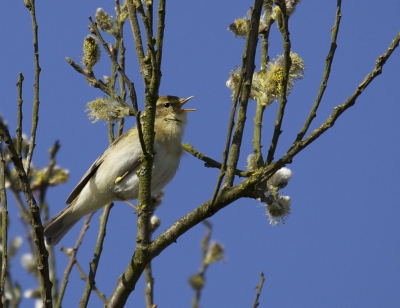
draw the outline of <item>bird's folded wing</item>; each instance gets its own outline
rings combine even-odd
[[[70,204],[79,194],[95,173],[103,161],[104,161],[107,151],[101,155],[92,165],[89,169],[84,175],[80,181],[73,190],[69,196],[66,201],[66,204]]]
[[[66,204],[70,204],[80,193],[85,186],[96,172],[99,167],[105,159],[109,152],[113,150],[114,147],[132,131],[135,127],[127,131],[114,141],[109,147],[92,165],[84,175],[80,181],[73,190],[69,196],[66,201]]]

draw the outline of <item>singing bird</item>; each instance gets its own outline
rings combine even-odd
[[[84,216],[98,210],[113,201],[126,201],[138,198],[139,179],[136,174],[141,162],[142,151],[136,125],[119,137],[109,147],[92,165],[72,191],[66,202],[68,206],[44,223],[44,233],[47,245],[56,245],[75,224]],[[173,178],[178,168],[183,151],[181,144],[187,119],[187,113],[197,109],[182,109],[183,105],[193,97],[183,98],[168,95],[159,97],[156,104],[156,110],[154,126],[155,135],[154,146],[154,156],[151,187],[151,195],[156,196]]]

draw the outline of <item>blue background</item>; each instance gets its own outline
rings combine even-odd
[[[292,198],[292,213],[284,226],[270,227],[263,207],[256,200],[242,199],[227,207],[209,220],[214,225],[212,238],[225,246],[225,261],[209,267],[200,303],[202,307],[248,307],[253,303],[261,270],[265,273],[266,280],[260,299],[260,307],[400,307],[400,243],[399,130],[400,53],[397,49],[377,79],[369,86],[354,106],[337,121],[334,127],[295,158],[290,168],[295,175],[282,193]],[[57,158],[58,165],[70,170],[70,179],[67,184],[50,189],[47,199],[52,215],[64,207],[66,198],[89,166],[108,146],[107,125],[103,123],[91,124],[84,111],[86,103],[104,94],[92,87],[65,62],[67,56],[80,63],[83,39],[87,34],[88,16],[93,16],[99,6],[114,16],[114,1],[37,1],[41,74],[40,99],[40,120],[34,157],[35,166],[42,167],[48,165],[48,149],[59,139],[62,146]],[[245,16],[252,2],[232,1],[168,1],[166,27],[160,94],[184,96],[196,95],[187,107],[199,109],[196,113],[191,113],[184,140],[214,159],[221,160],[231,103],[231,92],[225,85],[230,70],[240,64],[245,40],[235,37],[226,29],[234,19]],[[324,122],[335,107],[345,101],[373,68],[376,60],[387,48],[400,29],[400,1],[382,1],[343,1],[338,47],[326,94],[310,132]],[[330,46],[330,36],[335,17],[336,1],[308,0],[300,3],[290,21],[292,49],[304,59],[306,67],[305,78],[296,84],[290,95],[283,124],[283,132],[275,158],[284,154],[296,137],[316,97]],[[15,86],[20,71],[24,74],[24,132],[30,134],[30,115],[32,107],[33,63],[31,17],[21,1],[2,1],[0,68],[1,101],[0,111],[14,133],[16,122],[17,90]],[[201,260],[200,242],[205,232],[204,225],[198,225],[186,233],[154,260],[155,302],[161,307],[190,307],[193,295],[187,281],[199,268]],[[164,201],[156,214],[163,220],[157,235],[178,219],[211,197],[219,170],[204,168],[204,163],[186,154],[174,180],[167,187]],[[136,231],[136,217],[129,206],[118,201],[111,212],[105,245],[96,281],[99,290],[109,296],[127,265],[134,250]],[[135,83],[139,101],[143,103],[143,88],[128,22],[125,29],[128,75]],[[99,222],[97,213],[94,217],[78,254],[78,262],[87,272],[97,236]],[[73,269],[63,307],[76,307],[83,292],[84,283]],[[25,289],[38,286],[20,265],[20,255],[29,251],[26,243],[11,264],[12,276]],[[255,105],[250,102],[247,127],[239,167],[244,169],[247,155],[252,152],[252,130]],[[263,136],[264,150],[269,145],[277,108],[275,103],[266,110]],[[9,193],[9,214],[11,222],[11,235],[23,235],[14,201]],[[126,307],[143,307],[145,281],[141,278]],[[270,58],[282,52],[282,38],[274,24],[270,38]],[[82,224],[78,224],[60,243],[65,247],[73,247]],[[109,75],[110,64],[104,51],[102,59],[95,69],[96,76]],[[57,272],[60,278],[69,259],[57,249]],[[89,307],[100,307],[101,301],[92,293]],[[32,307],[33,300],[24,299],[20,307]],[[133,119],[128,119],[127,127],[134,125]]]

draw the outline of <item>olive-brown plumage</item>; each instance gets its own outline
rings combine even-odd
[[[44,234],[46,238],[46,243],[50,245],[56,245],[62,238],[83,216],[96,211],[112,201],[138,199],[139,181],[136,172],[140,165],[140,159],[142,152],[136,125],[116,139],[102,155],[96,160],[85,174],[67,199],[68,206],[44,223]],[[180,108],[194,96],[185,99],[174,96],[160,96],[157,102],[154,129],[155,133],[153,171],[152,175],[151,192],[152,196],[157,195],[174,176],[178,168],[182,152],[181,143],[187,121],[186,113],[197,109],[184,109]]]

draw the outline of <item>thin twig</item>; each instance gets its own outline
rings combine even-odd
[[[260,281],[256,288],[257,288],[256,298],[255,299],[252,307],[255,308],[259,306],[259,298],[261,294],[262,288],[265,280],[263,271],[262,273],[261,271],[260,276]]]
[[[20,189],[24,193],[26,201],[28,205],[31,225],[32,225],[33,235],[33,239],[37,249],[36,250],[37,265],[41,279],[39,280],[42,287],[43,305],[46,308],[52,307],[52,297],[51,292],[52,284],[49,277],[48,256],[44,241],[43,229],[41,221],[40,212],[33,195],[27,175],[17,152],[15,148],[8,130],[0,120],[0,135],[3,139],[5,143],[11,160],[12,160],[19,179]]]
[[[152,5],[149,5],[145,8],[147,8],[147,15],[145,12],[142,5],[141,1],[138,1],[136,5],[136,9],[139,13],[142,19],[143,24],[145,29],[146,36],[147,56],[151,55],[155,42],[153,35],[153,14],[152,9],[153,9]],[[145,84],[145,85],[149,85],[153,79],[154,76],[153,71],[151,74],[147,74],[142,69],[142,74]],[[151,61],[152,63],[151,68],[152,72],[155,68],[154,64],[157,62]]]
[[[245,71],[243,67],[242,67],[239,79],[237,90],[235,93],[232,104],[228,127],[228,131],[224,149],[222,153],[222,160],[221,164],[220,171],[214,191],[211,200],[212,200],[211,205],[214,204],[220,190],[221,184],[226,172],[226,168],[229,154],[230,144],[235,123],[234,120],[237,108],[238,100],[241,95]]]
[[[92,217],[94,213],[90,213],[87,217],[84,222],[82,229],[76,242],[75,246],[68,255],[69,255],[69,262],[65,270],[64,275],[57,300],[55,307],[57,308],[61,307],[62,302],[68,282],[70,273],[71,273],[72,268],[76,261],[76,256],[78,252],[78,250],[82,242],[84,236],[86,232],[90,225],[89,224]],[[60,250],[63,251],[63,247],[60,247]]]
[[[144,292],[145,296],[146,304],[146,308],[150,308],[154,307],[154,280],[152,270],[152,266],[151,262],[146,266],[145,271],[145,275],[146,287]]]
[[[254,119],[254,128],[253,147],[254,157],[256,164],[258,168],[262,167],[264,163],[263,155],[261,150],[262,146],[261,139],[262,141],[262,136],[263,118],[264,112],[267,106],[261,100],[257,100],[256,113]],[[274,22],[274,20],[271,16],[272,4],[265,1],[263,5],[265,14],[265,21],[260,28],[263,26],[263,28],[260,34],[262,40],[261,43],[261,71],[266,71],[269,60],[269,56],[268,52],[269,48],[269,37],[271,26]]]
[[[79,264],[77,260],[76,260],[74,264],[74,265],[78,271],[81,277],[81,279],[87,282],[88,280],[88,278],[82,268]],[[103,303],[106,304],[107,302],[106,296],[97,289],[95,285],[93,288],[93,290],[98,296]],[[64,252],[64,254],[70,258],[71,256],[71,255],[67,250],[63,249],[60,250],[63,252]]]
[[[93,258],[90,264],[89,276],[86,282],[85,289],[82,297],[79,303],[79,308],[87,307],[89,300],[91,291],[95,285],[95,278],[99,262],[100,262],[100,258],[103,248],[103,243],[106,235],[106,231],[107,223],[110,211],[114,204],[110,203],[104,207],[103,214],[102,212],[101,218],[99,232]]]
[[[108,121],[108,139],[110,144],[115,140],[114,131],[114,125],[115,125],[113,121]]]
[[[89,85],[98,88],[106,94],[110,96],[114,96],[112,95],[114,94],[106,84],[101,80],[96,78],[93,72],[94,71],[87,71],[84,69],[70,58],[66,56],[66,61],[79,73],[83,75],[86,79]]]
[[[48,216],[48,211],[47,206],[45,206],[44,207],[47,190],[50,184],[49,184],[54,168],[56,164],[56,155],[60,148],[60,146],[59,141],[56,141],[53,146],[49,151],[50,157],[49,165],[48,165],[46,173],[43,180],[40,184],[39,190],[40,202],[40,206],[42,209],[44,213],[44,218],[46,221],[49,217]]]
[[[201,279],[205,282],[205,274],[207,270],[210,263],[204,262],[206,261],[206,257],[209,247],[212,231],[212,225],[208,220],[204,220],[203,223],[206,227],[206,233],[202,240],[201,244],[202,252],[202,263],[199,272],[194,275]],[[201,295],[201,292],[204,287],[204,283],[201,283],[195,290],[195,295],[192,301],[192,307],[194,308],[198,308],[199,306],[200,299]]]
[[[115,38],[115,43],[112,47],[110,43],[110,45],[112,56],[116,59],[119,52],[122,38],[122,29],[124,22],[120,17],[121,12],[120,7],[119,0],[115,0],[115,6],[116,16],[114,24],[113,33],[113,34]],[[111,71],[109,87],[115,89],[116,80],[118,76],[117,71],[117,67],[113,61],[111,63]],[[94,31],[94,28],[90,30]],[[96,26],[97,28],[97,24],[96,22]],[[122,77],[121,74],[120,77]]]
[[[27,241],[30,250],[33,255],[35,254],[35,249],[30,228],[30,217],[29,213],[24,204],[20,195],[20,189],[18,185],[11,176],[7,167],[6,165],[5,172],[5,176],[8,181],[10,184],[9,190],[10,189],[15,199],[17,206],[19,210],[18,216],[24,229],[25,233],[25,237]]]
[[[117,11],[116,26],[117,33],[116,40],[116,48],[119,53],[119,64],[122,70],[125,72],[125,55],[126,49],[124,44],[123,29],[124,24],[126,19],[121,20],[120,15],[121,15],[120,6],[119,0],[115,0],[116,4],[116,13]],[[124,101],[127,95],[125,85],[124,79],[122,75],[119,76],[120,94]],[[122,135],[124,129],[124,125],[125,119],[121,118],[118,123],[117,138]]]
[[[136,93],[134,85],[126,75],[123,68],[118,64],[113,54],[108,47],[107,43],[103,39],[101,34],[98,29],[97,24],[93,21],[91,17],[88,17],[92,24],[92,28],[94,32],[99,39],[103,47],[106,51],[110,58],[113,64],[118,70],[124,81],[128,87],[130,93],[130,97],[133,107],[133,115],[135,115],[136,119],[139,138],[143,146],[144,142],[142,142],[143,138],[142,125],[141,126],[140,114],[138,108]],[[146,148],[142,146],[143,155],[146,155]]]
[[[189,153],[195,157],[205,162],[205,167],[210,168],[216,168],[220,169],[222,165],[222,164],[210,158],[204,154],[195,149],[193,146],[188,143],[184,144],[185,143],[181,143],[182,147],[185,151]],[[240,177],[248,177],[253,173],[251,172],[245,171],[238,169],[236,169],[235,174]]]
[[[16,139],[16,148],[17,152],[20,156],[21,160],[22,158],[21,148],[22,146],[22,119],[23,121],[22,106],[23,102],[22,95],[22,88],[24,77],[21,72],[19,74],[18,81],[16,85],[17,86],[18,94],[18,101],[17,118]]]
[[[2,300],[5,293],[5,282],[7,273],[8,261],[7,251],[8,243],[8,229],[7,218],[8,214],[7,209],[7,198],[5,186],[5,172],[4,174],[5,166],[5,161],[3,157],[2,148],[2,138],[0,135],[0,201],[2,206],[1,211],[1,237],[2,253],[1,264],[0,287],[0,307],[4,307],[3,306]]]
[[[239,158],[246,119],[248,101],[250,96],[253,74],[255,66],[255,56],[257,48],[260,19],[263,1],[261,0],[255,0],[253,9],[251,12],[251,16],[245,51],[243,57],[243,63],[242,67],[245,68],[246,72],[244,76],[243,85],[242,84],[243,89],[239,104],[236,127],[232,137],[232,141],[228,164],[225,178],[224,187],[232,187]]]
[[[90,71],[84,69],[79,65],[71,59],[68,57],[66,57],[66,60],[76,71],[84,76],[89,85],[99,89],[103,92],[109,96],[114,98],[122,104],[128,106],[129,108],[129,106],[125,101],[125,100],[115,93],[114,89],[112,89],[105,84],[102,80],[96,78],[92,70]],[[129,115],[131,116],[135,115],[135,110],[131,108],[130,111]]]
[[[7,307],[18,308],[20,307],[21,295],[21,291],[20,293],[21,288],[18,282],[13,283],[12,280],[11,273],[9,270],[7,273],[5,285],[5,290],[6,288],[8,293],[9,291],[11,295],[11,301],[10,299],[7,303],[7,298],[5,297],[2,298],[6,299],[5,306]],[[6,305],[9,304],[9,306]]]
[[[136,93],[135,89],[134,84],[127,76],[125,73],[124,69],[120,66],[116,59],[114,54],[113,54],[108,46],[108,45],[103,38],[97,26],[96,22],[93,21],[91,17],[89,17],[90,23],[91,21],[91,26],[95,34],[99,39],[104,49],[107,53],[112,63],[116,68],[122,77],[124,81],[127,85],[130,92],[130,97],[133,107],[134,110],[133,113],[135,116],[138,111],[138,107]]]
[[[220,210],[240,198],[252,196],[259,183],[267,180],[279,169],[285,165],[291,163],[294,156],[298,154],[304,147],[298,144],[281,158],[260,170],[234,187],[221,191],[221,195],[218,199],[212,206],[212,213],[210,212],[211,200],[204,203],[183,217],[178,220],[170,227],[150,243],[146,250],[145,260],[132,258],[124,273],[119,279],[112,295],[111,295],[108,303],[117,306],[123,306],[132,291],[145,268],[145,264],[157,256],[169,246],[176,242],[180,236],[193,227]],[[398,47],[400,39],[400,32],[394,40],[385,54],[379,57],[375,68],[371,74],[369,74],[356,91],[356,95],[353,94],[345,103],[344,106],[337,107],[332,115],[332,119],[328,119],[326,124],[332,124],[345,110],[354,104],[356,99],[366,87],[376,76],[380,74],[383,66],[394,50]],[[310,143],[319,137],[321,133],[316,134],[311,134],[304,142]],[[319,128],[326,131],[329,127]]]
[[[268,152],[267,160],[266,161],[266,165],[270,164],[273,161],[275,152],[277,147],[280,135],[282,133],[281,128],[283,120],[286,105],[287,101],[287,88],[289,80],[289,73],[291,65],[291,56],[290,58],[291,47],[290,36],[288,24],[289,18],[288,14],[286,12],[286,6],[285,2],[276,2],[279,6],[282,16],[282,24],[279,28],[283,39],[284,59],[284,63],[282,79],[282,87],[280,93],[280,100],[277,114],[277,118],[275,122],[273,135]]]
[[[33,108],[32,113],[32,123],[30,143],[28,153],[26,158],[25,169],[26,174],[29,174],[30,167],[34,149],[35,145],[36,133],[38,125],[39,117],[39,107],[40,103],[39,96],[39,83],[40,79],[39,77],[41,70],[39,63],[39,57],[38,34],[38,27],[36,19],[36,15],[35,0],[29,0],[30,3],[27,7],[30,12],[32,22],[33,36],[34,58],[35,77],[34,78],[35,82],[34,87]]]
[[[342,16],[341,11],[341,0],[338,0],[337,3],[336,17],[334,25],[332,29],[331,46],[328,54],[326,58],[326,63],[320,88],[315,102],[310,112],[308,117],[305,122],[303,127],[300,131],[296,138],[295,142],[302,140],[316,115],[317,110],[319,106],[327,86],[334,57],[337,46],[337,38],[339,30],[340,21]]]
[[[261,70],[266,71],[269,60],[269,56],[268,52],[269,48],[269,37],[271,25],[274,23],[274,19],[271,17],[272,3],[270,3],[264,2],[263,7],[264,7],[265,17],[265,23],[263,23],[263,28],[261,32],[260,30],[260,35],[262,39],[261,46]]]
[[[141,147],[143,155],[143,156],[147,156],[148,154],[147,150],[146,149],[143,132],[141,121],[141,112],[139,111],[136,116],[135,118],[136,118],[137,127],[139,140]]]
[[[40,184],[39,191],[40,191],[39,196],[39,205],[41,209],[44,221],[48,220],[49,216],[48,206],[46,200],[46,195],[49,184],[54,168],[56,164],[56,155],[60,147],[59,141],[56,141],[52,148],[49,150],[50,158],[48,168],[43,180]],[[58,281],[56,273],[55,259],[54,248],[51,246],[48,247],[49,256],[49,260],[50,272],[52,275],[53,288],[52,292],[54,300],[58,297]]]
[[[152,25],[153,17],[153,1],[146,1],[145,3],[146,11],[145,15],[144,15],[146,19],[147,20],[149,33],[152,35],[153,33],[153,23]],[[145,22],[145,20],[142,21]]]
[[[123,33],[123,29],[121,25],[121,28],[120,32],[121,38],[119,51],[120,51],[119,61],[120,67],[123,72],[125,72],[125,53],[126,49],[124,43],[123,36],[122,38]],[[122,75],[121,74],[119,79],[120,87],[120,92],[123,99],[126,100],[126,91],[125,86],[124,79]],[[136,108],[138,108],[137,104],[137,99],[135,96],[134,100],[133,98],[130,99],[135,101],[136,101]],[[130,92],[133,92],[132,88],[131,90],[130,88]],[[132,105],[134,103],[131,101]]]
[[[144,56],[145,58],[140,28],[136,12],[137,12],[136,7],[133,1],[126,1],[128,9],[130,22],[132,31],[134,38],[135,47],[139,65],[142,69],[143,64]]]
[[[16,200],[16,202],[23,219],[29,224],[30,222],[30,218],[29,213],[27,209],[23,203],[19,193],[20,193],[20,187],[18,183],[16,183],[16,182],[10,171],[8,167],[8,165],[5,165],[4,171],[6,180],[10,183],[10,187],[9,188],[12,192]],[[4,121],[0,115],[0,121],[3,126],[3,127],[7,128],[7,127]],[[17,153],[18,156],[21,161],[22,159],[19,153]]]
[[[148,308],[152,308],[155,306],[154,303],[154,282],[155,280],[153,276],[152,265],[150,261],[146,266],[145,271],[145,279],[146,285],[144,293],[145,294],[146,306]],[[150,218],[150,237],[149,241],[151,241],[152,236],[156,230],[159,226],[159,224],[155,224],[151,223],[151,217],[153,216],[156,209],[160,204],[162,201],[162,195],[160,196],[152,197],[150,203],[151,212],[149,216]]]
[[[261,150],[262,146],[261,142],[262,138],[263,116],[267,105],[260,101],[257,101],[256,112],[254,119],[254,127],[253,132],[254,130],[253,139],[253,143],[254,161],[256,162],[257,168],[259,168],[263,166],[263,157],[262,152]]]
[[[158,22],[157,29],[156,48],[157,46],[156,57],[157,69],[160,74],[161,74],[162,53],[163,49],[163,43],[165,24],[166,4],[166,0],[159,0],[158,11]]]
[[[24,204],[20,195],[20,189],[19,187],[17,188],[18,183],[15,183],[14,179],[11,177],[9,172],[6,167],[5,172],[6,178],[10,183],[10,188],[13,195],[15,199],[17,206],[19,210],[19,214],[22,220],[29,225],[30,225],[30,218],[29,213]],[[29,235],[28,240],[28,241],[29,245],[34,243],[31,241],[33,240],[29,240],[33,238]],[[32,253],[34,253],[34,249],[31,249]]]
[[[328,118],[319,128],[314,130],[307,138],[302,141],[294,142],[293,144],[286,154],[280,160],[281,162],[286,163],[291,163],[293,157],[299,153],[305,148],[318,138],[329,129],[334,126],[336,121],[347,109],[355,105],[357,99],[364,91],[368,86],[376,77],[382,73],[382,69],[386,62],[395,50],[399,45],[400,39],[400,31],[390,45],[386,52],[377,58],[376,63],[374,68],[365,78],[358,86],[354,92],[342,105],[336,106],[331,114]],[[261,180],[265,180],[265,176],[264,178]]]

